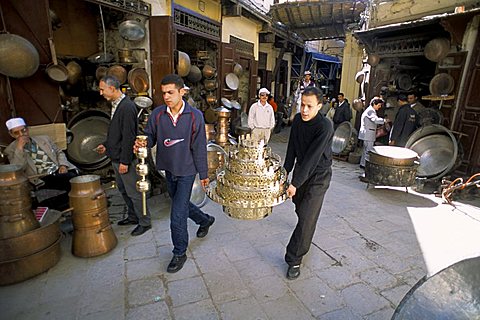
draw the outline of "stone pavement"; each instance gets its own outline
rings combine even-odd
[[[164,194],[151,197],[149,203],[153,217],[153,229],[139,237],[130,237],[131,227],[113,226],[119,242],[114,251],[99,257],[86,259],[74,257],[70,252],[72,236],[67,234],[62,242],[62,257],[59,263],[47,272],[24,282],[0,288],[0,319],[106,319],[287,319],[389,319],[406,292],[421,278],[466,257],[480,255],[480,250],[470,243],[480,241],[480,210],[473,206],[458,204],[457,210],[431,195],[425,195],[399,188],[367,187],[357,179],[360,172],[357,165],[335,161],[333,176],[309,254],[305,257],[300,278],[292,281],[285,278],[286,266],[283,259],[285,247],[297,221],[291,200],[275,208],[272,215],[260,221],[244,221],[231,219],[224,214],[218,204],[208,201],[202,210],[216,217],[216,221],[205,239],[194,238],[197,227],[190,220],[189,229],[191,237],[187,261],[183,269],[175,274],[165,273],[172,251],[169,227],[169,200]],[[117,190],[109,190],[111,220],[115,222],[122,218],[123,206]],[[274,136],[270,145],[275,152],[285,155],[288,129]]]

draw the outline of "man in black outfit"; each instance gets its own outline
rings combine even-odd
[[[138,224],[136,228],[131,232],[131,236],[137,236],[143,234],[151,228],[151,220],[150,213],[143,215],[142,197],[140,192],[136,188],[136,182],[138,179],[136,172],[136,159],[133,152],[133,148],[138,130],[137,114],[137,110],[134,103],[121,92],[119,82],[115,77],[109,76],[105,76],[99,83],[100,94],[108,101],[112,104],[111,120],[107,135],[107,139],[105,143],[98,146],[96,150],[101,154],[106,152],[112,162],[118,188],[128,208],[128,217],[118,222],[119,225],[133,225]]]
[[[286,248],[285,260],[288,264],[287,279],[296,279],[300,274],[300,265],[303,257],[309,250],[323,202],[324,196],[330,184],[332,172],[332,158],[331,145],[334,131],[330,120],[319,112],[322,106],[322,91],[315,87],[307,87],[303,93],[300,113],[295,116],[292,125],[284,166],[287,172],[291,171],[295,165],[291,182],[287,190],[287,196],[292,197],[298,219],[296,227]]]
[[[350,121],[352,117],[352,114],[350,106],[347,99],[344,98],[344,94],[343,93],[339,93],[337,97],[338,99],[338,105],[335,109],[335,112],[333,117],[334,129],[335,129],[342,123],[346,121]]]
[[[391,132],[390,138],[389,145],[393,146],[397,146],[404,147],[410,136],[419,126],[418,116],[416,111],[408,104],[406,95],[402,94],[398,96],[397,100],[400,107],[396,115]]]

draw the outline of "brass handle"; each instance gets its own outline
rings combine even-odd
[[[16,214],[5,218],[6,222],[14,222],[22,220],[25,218],[24,214]]]
[[[105,191],[101,190],[103,191],[98,192],[91,197],[91,200],[96,200],[102,197],[105,197],[106,196]]]
[[[97,229],[97,234],[104,232],[112,228],[112,226],[110,225],[107,226],[102,228],[98,230]]]

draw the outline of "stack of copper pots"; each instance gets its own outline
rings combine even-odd
[[[40,226],[31,208],[30,187],[28,180],[20,166],[14,165],[0,165],[0,192],[2,196],[0,200],[0,285],[13,284],[30,278],[44,272],[55,265],[60,260],[60,243],[61,235],[58,223]]]
[[[105,191],[102,189],[99,176],[95,175],[83,175],[70,179],[71,189],[69,195],[70,201],[70,205],[73,209],[72,219],[74,228],[72,246],[72,252],[75,256],[84,257],[92,257],[104,254],[112,250],[117,245],[117,239],[110,224],[107,207],[107,201]]]
[[[218,116],[216,137],[215,138],[216,143],[221,146],[224,147],[228,144],[229,140],[228,134],[229,130],[229,125],[231,114],[230,110],[227,109],[223,107],[221,107],[217,109],[216,110]]]

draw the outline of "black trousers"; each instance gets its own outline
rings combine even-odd
[[[62,174],[58,173],[58,171],[53,174],[43,177],[42,180],[46,183],[39,188],[42,189],[48,189],[61,190],[66,192],[53,197],[48,198],[38,203],[38,206],[43,207],[49,207],[49,208],[61,211],[69,208],[69,198],[68,193],[70,192],[71,186],[69,180],[79,175],[77,169],[72,169],[67,172]]]
[[[296,193],[292,200],[295,205],[295,209],[298,219],[296,227],[291,237],[286,249],[285,260],[288,265],[292,266],[300,264],[304,255],[308,252],[314,235],[318,218],[322,207],[325,194],[330,184],[333,169],[329,168],[328,169],[314,173],[301,187],[297,188]]]

